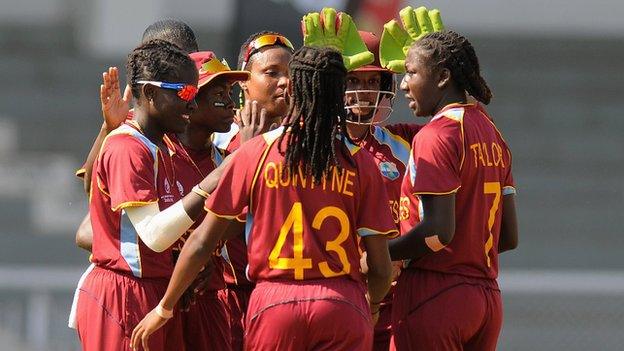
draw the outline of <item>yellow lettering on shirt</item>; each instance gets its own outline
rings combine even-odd
[[[410,201],[408,197],[406,196],[402,196],[401,198],[400,196],[399,215],[400,221],[404,221],[409,219],[410,217],[410,208],[409,210]]]
[[[488,143],[475,143],[470,145],[469,147],[473,155],[474,165],[476,167],[498,167],[505,168],[503,156],[503,149],[497,142],[492,142],[488,147]]]
[[[271,162],[268,162],[265,167],[264,172],[264,177],[267,188],[277,188],[278,186],[278,179],[277,179],[279,175],[275,163]]]
[[[395,223],[396,224],[398,224],[400,221],[401,220],[400,215],[400,206],[399,201],[393,200],[389,200],[389,204],[392,216]]]
[[[306,189],[308,184],[312,190],[317,186],[311,176],[305,174],[303,167],[299,166],[296,172],[291,173],[288,167],[281,162],[267,162],[264,167],[263,172],[265,186],[269,189],[276,189],[289,187]],[[324,191],[336,192],[353,198],[354,194],[355,179],[358,173],[352,170],[343,169],[340,172],[336,167],[332,167],[328,175],[321,180],[320,185]]]

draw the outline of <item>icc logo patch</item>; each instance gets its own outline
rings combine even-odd
[[[395,180],[395,179],[399,178],[400,174],[397,167],[395,163],[391,162],[383,162],[379,164],[380,171],[383,176],[391,180]]]

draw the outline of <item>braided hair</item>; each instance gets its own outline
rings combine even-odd
[[[449,69],[452,77],[457,87],[467,92],[479,101],[487,105],[490,101],[492,97],[492,93],[485,80],[481,75],[479,62],[472,44],[463,36],[453,31],[447,30],[431,33],[422,38],[414,44],[414,48],[418,49],[429,58],[430,62],[437,67],[441,67]]]
[[[137,81],[143,80],[164,81],[174,81],[178,79],[179,72],[183,68],[187,68],[195,70],[195,65],[188,55],[182,51],[174,44],[163,40],[155,39],[147,42],[135,48],[128,57],[126,65],[127,77],[127,81],[131,85],[133,98],[139,99],[141,90]]]
[[[304,46],[295,52],[290,62],[292,93],[286,127],[289,132],[281,135],[279,142],[280,152],[284,139],[286,139],[285,161],[291,175],[296,173],[300,165],[305,175],[312,175],[317,184],[330,172],[332,167],[337,167],[341,170],[340,163],[335,150],[340,147],[347,160],[352,161],[348,156],[345,145],[336,137],[340,132],[343,142],[347,136],[341,131],[346,131],[346,111],[344,107],[344,94],[346,87],[346,72],[341,54],[331,48],[321,48]]]
[[[159,39],[168,41],[175,44],[185,52],[190,53],[199,51],[198,44],[194,33],[190,26],[184,22],[176,19],[164,19],[156,22],[147,27],[142,36],[142,43],[146,43],[154,39]]]

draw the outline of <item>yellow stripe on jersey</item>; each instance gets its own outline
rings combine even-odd
[[[455,193],[462,187],[460,186],[456,188],[447,192],[414,192],[413,195],[446,195]]]
[[[391,238],[397,237],[399,233],[398,230],[394,229],[385,232],[381,232],[377,230],[369,228],[363,227],[361,227],[356,230],[358,234],[360,237],[364,237],[374,235],[379,235],[388,236]]]
[[[211,213],[217,217],[222,218],[229,219],[227,220],[237,219],[237,217],[241,215],[241,213],[234,215],[221,214],[217,213],[210,209],[206,207],[204,207],[204,210]]]

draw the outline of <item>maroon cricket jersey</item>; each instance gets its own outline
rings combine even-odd
[[[216,147],[212,147],[210,151],[204,150],[195,150],[185,147],[174,134],[165,136],[165,141],[168,145],[171,152],[171,156],[176,173],[176,186],[182,197],[188,194],[194,186],[198,184],[222,162],[222,155]],[[225,283],[223,279],[223,263],[220,257],[221,244],[219,245],[213,256],[214,271],[206,285],[204,290],[219,290],[225,288]],[[195,221],[191,227],[172,247],[174,256],[177,257],[182,249],[184,244],[192,232],[204,219],[206,213],[202,213]]]
[[[337,150],[343,170],[333,169],[319,184],[315,184],[311,176],[307,176],[301,171],[290,173],[285,165],[283,153],[278,150],[279,138],[283,131],[282,127],[252,139],[243,145],[226,169],[215,192],[206,202],[206,209],[218,216],[234,218],[242,214],[247,207],[246,238],[249,264],[248,276],[252,281],[271,280],[304,280],[346,276],[358,282],[362,281],[359,262],[358,236],[377,235],[395,235],[397,231],[387,205],[388,201],[380,174],[369,170],[376,166],[370,154],[351,144],[341,145],[349,155],[345,156]],[[364,201],[364,195],[376,193],[376,201]],[[350,165],[348,156],[355,166]]]
[[[415,124],[395,124],[384,126],[373,126],[371,132],[360,144],[361,147],[369,152],[373,157],[376,165],[382,177],[389,200],[389,206],[395,223],[398,230],[400,223],[400,202],[401,186],[410,155],[412,139],[423,126]]]
[[[452,104],[447,106],[419,131],[414,139],[408,169],[402,185],[401,232],[405,234],[423,218],[422,207],[419,202],[419,195],[441,195],[455,193],[455,233],[452,242],[440,251],[410,262],[410,267],[483,278],[496,278],[498,273],[498,245],[502,214],[502,196],[515,193],[514,183],[511,168],[511,153],[505,141],[483,108],[475,104]]]
[[[92,189],[89,207],[93,231],[93,253],[92,262],[99,266],[107,269],[129,273],[136,277],[151,278],[170,277],[173,267],[171,248],[159,253],[152,251],[141,240],[125,212],[125,208],[135,206],[157,203],[162,211],[180,199],[180,193],[176,187],[175,172],[169,150],[163,150],[144,136],[135,123],[130,121],[123,124],[108,135],[104,141],[99,155],[94,165],[94,175],[92,179]]]
[[[224,263],[224,278],[226,283],[230,286],[234,285],[239,286],[253,286],[253,283],[249,281],[246,275],[247,262],[247,247],[243,237],[244,233],[241,233],[240,237],[231,238],[224,243],[221,252]],[[215,133],[213,136],[213,142],[219,149],[223,150],[228,154],[233,152],[239,148],[241,144],[241,136],[239,126],[235,123],[233,123],[229,132],[225,133]],[[237,220],[243,221],[246,219],[243,213]]]

